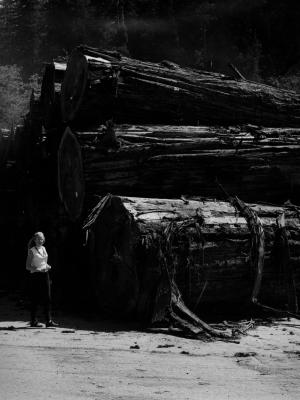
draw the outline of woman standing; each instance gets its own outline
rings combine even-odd
[[[47,262],[48,260],[48,253],[43,245],[45,241],[45,235],[41,232],[36,232],[30,240],[28,244],[28,253],[26,263],[26,268],[30,273],[30,287],[31,309],[31,321],[30,323],[31,327],[42,327],[37,318],[37,308],[39,304],[44,304],[44,312],[46,324],[46,327],[53,327],[58,325],[52,321],[51,314],[51,294],[49,273],[48,272],[51,268]]]

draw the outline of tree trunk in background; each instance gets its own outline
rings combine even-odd
[[[121,56],[117,53],[97,50],[82,46],[73,51],[68,61],[67,68],[62,88],[62,94],[61,101],[63,122],[71,123],[73,127],[88,126],[95,123],[104,122],[111,117],[118,123],[170,124],[195,125],[199,124],[218,125],[228,125],[246,123],[251,123],[268,126],[299,126],[300,118],[300,96],[294,92],[281,90],[265,85],[249,81],[242,81],[220,74],[180,67],[172,62],[164,61],[159,64],[136,60]]]
[[[58,126],[61,122],[60,98],[61,92],[61,85],[63,81],[66,69],[66,62],[57,62],[53,61],[52,63],[48,63],[45,67],[41,87],[41,101],[43,124],[46,129],[50,129]]]
[[[66,187],[61,189],[62,199],[67,207],[74,209],[74,204],[79,205],[76,214],[80,215],[84,193],[89,197],[95,195],[103,195],[107,193],[151,197],[179,198],[183,195],[191,196],[195,195],[222,199],[223,195],[216,182],[216,178],[225,187],[228,193],[239,196],[246,201],[264,201],[280,204],[287,200],[297,201],[300,194],[300,148],[299,141],[300,129],[278,129],[266,128],[257,130],[252,127],[237,127],[229,129],[218,127],[160,126],[125,126],[121,125],[114,128],[100,128],[96,131],[77,132],[73,134],[68,127],[64,136],[72,136],[72,140],[61,143],[60,148],[64,155],[59,166],[60,173],[68,176]],[[108,139],[113,133],[117,139]],[[82,164],[83,172],[79,171]],[[77,193],[75,204],[71,199],[75,199]],[[69,164],[65,164],[68,158]],[[78,168],[72,168],[78,164]]]
[[[5,168],[7,163],[9,160],[13,160],[15,156],[14,151],[14,132],[13,130],[5,129],[1,129],[0,127],[0,168]]]
[[[251,237],[245,217],[239,213],[227,202],[200,200],[185,201],[180,200],[117,197],[109,195],[103,198],[88,216],[85,227],[88,231],[88,249],[90,257],[90,271],[91,283],[100,308],[110,314],[132,315],[137,313],[140,318],[150,317],[156,293],[162,273],[162,269],[166,268],[173,277],[183,295],[184,301],[191,309],[202,313],[231,306],[233,311],[250,301],[255,279],[255,272],[249,261]],[[288,289],[285,283],[285,272],[278,267],[279,261],[274,256],[278,244],[275,239],[277,230],[276,219],[280,214],[285,213],[286,227],[289,237],[290,255],[288,262],[293,271],[297,285],[296,289],[299,296],[300,226],[298,210],[286,207],[263,206],[254,204],[250,207],[256,212],[261,220],[265,237],[264,253],[265,264],[259,300],[268,304],[285,304],[288,298]]]

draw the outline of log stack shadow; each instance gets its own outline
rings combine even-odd
[[[297,300],[299,293],[300,225],[298,201],[300,192],[300,95],[220,74],[180,67],[167,61],[157,64],[124,57],[115,52],[78,46],[67,60],[54,61],[46,65],[39,97],[31,99],[30,110],[16,136],[18,152],[19,192],[30,229],[44,230],[48,237],[63,297],[67,285],[73,287],[70,297],[84,303],[89,296],[103,313],[147,321],[169,321],[197,335],[203,332],[217,336],[196,316],[227,309],[233,310],[251,304],[264,303],[297,312]],[[220,189],[220,182],[229,194]]]

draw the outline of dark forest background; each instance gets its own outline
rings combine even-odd
[[[265,82],[285,88],[300,91],[300,0],[216,0],[212,1],[190,0],[17,0],[0,0],[0,127],[8,127],[17,122],[19,117],[26,109],[31,88],[37,86],[43,63],[59,56],[66,56],[77,45],[83,43],[96,47],[113,48],[133,57],[153,61],[159,61],[166,59],[185,65],[229,74],[228,63],[233,63],[248,79]]]

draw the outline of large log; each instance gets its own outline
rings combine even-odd
[[[61,85],[63,81],[66,69],[66,61],[58,62],[54,61],[45,65],[41,87],[41,96],[40,96],[42,111],[43,124],[46,129],[50,129],[58,126],[61,122],[60,98],[61,92]]]
[[[223,195],[218,186],[216,180],[223,184],[227,191],[248,201],[265,201],[281,204],[287,200],[298,203],[300,192],[300,130],[272,128],[258,129],[249,126],[229,129],[217,127],[153,126],[121,126],[104,128],[91,132],[73,132],[67,127],[64,136],[74,136],[72,140],[62,143],[61,148],[68,146],[63,151],[75,165],[82,162],[85,188],[76,174],[71,174],[64,164],[58,167],[62,175],[68,175],[68,187],[60,192],[65,194],[63,200],[67,207],[69,202],[72,208],[75,193],[86,192],[87,196],[122,193],[131,196],[162,197],[175,197],[179,198],[183,195],[196,195],[222,199]],[[81,154],[77,153],[80,146]]]
[[[231,312],[250,303],[251,298],[270,305],[281,304],[284,308],[291,294],[288,280],[292,280],[298,297],[300,292],[300,228],[299,207],[279,207],[251,204],[249,210],[256,215],[264,235],[261,248],[254,249],[256,240],[246,212],[239,211],[228,202],[201,200],[175,200],[165,199],[131,198],[108,195],[102,199],[91,212],[86,220],[84,228],[88,233],[88,251],[90,258],[90,270],[91,286],[101,309],[109,313],[116,313],[151,318],[155,300],[162,276],[166,272],[177,284],[187,305],[193,310],[202,312],[231,307]],[[284,249],[283,244],[278,235],[279,230],[278,219],[285,214],[285,227],[288,239]],[[256,266],[251,262],[254,251],[259,250],[262,264],[258,287]],[[283,262],[286,252],[282,250],[288,250],[289,254]]]
[[[109,118],[113,118],[118,123],[187,124],[191,125],[204,124],[215,125],[219,124],[224,125],[251,123],[269,126],[299,126],[300,118],[300,96],[292,91],[281,90],[264,84],[243,80],[237,80],[226,75],[181,67],[173,63],[165,61],[159,64],[137,60],[121,56],[117,53],[92,49],[85,46],[80,46],[73,51],[68,61],[67,68],[62,88],[61,104],[63,120],[67,123],[72,123],[73,127],[88,126],[96,122],[103,122]]]

